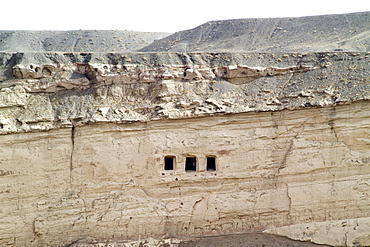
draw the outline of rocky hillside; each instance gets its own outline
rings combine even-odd
[[[109,30],[76,30],[72,31],[0,31],[0,52],[46,52],[50,51],[69,52],[112,52],[133,51],[144,47],[152,42],[156,39],[160,39],[170,34],[168,33],[144,32]]]
[[[266,52],[274,52],[279,51],[296,52],[342,51],[361,52],[370,50],[370,12],[358,13],[290,18],[242,19],[211,21],[192,29],[178,32],[171,35],[167,33],[108,30],[84,30],[62,31],[0,31],[0,52],[116,52],[134,51],[149,52],[197,52],[201,51],[214,52],[245,52],[249,51]]]
[[[214,52],[235,51],[247,51],[274,52],[278,51],[297,52],[340,51],[370,51],[370,12],[359,13],[293,18],[244,19],[211,21],[190,30],[181,31],[154,42],[141,50],[147,52],[167,51],[174,52],[182,52],[205,51]]]
[[[353,14],[315,17],[216,21],[163,38],[144,48],[146,44],[167,34],[110,31],[32,32],[0,32],[0,144],[0,246],[60,246],[81,247],[104,246],[146,247],[261,246],[370,246],[370,89],[369,12]],[[150,52],[156,49],[169,52]]]

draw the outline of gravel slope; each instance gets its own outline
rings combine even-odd
[[[134,51],[144,47],[152,42],[156,39],[160,39],[170,34],[168,33],[144,32],[109,30],[76,30],[72,31],[0,31],[0,52],[76,52],[115,52]]]
[[[192,29],[175,33],[160,40],[155,41],[139,51],[148,52],[166,51],[171,52],[191,52],[195,51],[224,52],[229,51],[238,52],[243,51],[274,52],[278,51],[295,52],[345,51],[355,51],[357,52],[370,50],[370,12],[359,13],[291,18],[242,19],[215,21],[211,21]]]

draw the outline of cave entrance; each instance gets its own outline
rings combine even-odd
[[[174,170],[175,158],[174,156],[166,156],[164,159],[164,170]]]
[[[216,157],[212,156],[208,156],[207,159],[207,163],[206,170],[212,172],[212,171],[216,171]]]
[[[198,170],[196,168],[196,157],[186,157],[185,164],[185,171],[188,172],[194,171]]]

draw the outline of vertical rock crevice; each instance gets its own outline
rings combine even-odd
[[[328,124],[330,127],[330,129],[337,142],[339,142],[338,136],[335,128],[335,122],[336,112],[336,108],[334,107],[332,107],[329,113],[329,117]]]
[[[70,163],[70,168],[69,166],[70,172],[70,186],[72,186],[72,178],[73,166],[74,152],[75,146],[74,148],[75,144],[75,125],[72,125],[71,130],[71,146]]]

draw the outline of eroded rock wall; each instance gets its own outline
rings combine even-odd
[[[304,107],[325,107],[360,100],[368,100],[370,96],[370,73],[368,69],[370,53],[325,53],[307,54],[293,53],[289,54],[235,53],[197,53],[185,54],[157,53],[94,54],[80,53],[19,54],[2,54],[2,64],[0,70],[3,74],[3,81],[0,85],[0,133],[15,133],[23,131],[44,130],[75,125],[80,123],[149,121],[164,118],[177,119],[222,114],[264,111],[274,111],[286,109],[298,109]]]
[[[369,149],[370,111],[368,102],[363,101],[335,107],[273,112],[250,113],[181,120],[161,120],[144,123],[119,124],[107,123],[79,126],[41,132],[3,135],[1,144],[1,243],[19,246],[62,245],[87,237],[102,239],[125,239],[149,236],[174,236],[266,231],[295,238],[333,245],[351,245],[369,232],[369,206],[370,154]],[[190,156],[197,158],[197,172],[185,172],[185,158]],[[164,170],[164,158],[168,155],[175,157],[175,170]],[[216,171],[206,171],[206,156],[216,157]],[[319,227],[326,229],[325,235]],[[294,227],[295,231],[285,230]]]
[[[100,54],[55,53],[37,54],[1,54],[0,130],[0,245],[27,246],[60,246],[90,239],[117,241],[150,237],[154,238],[211,235],[239,232],[266,232],[295,239],[330,245],[369,245],[370,219],[369,187],[370,175],[370,90],[368,65],[369,53],[267,54],[198,53],[190,54],[156,54],[152,53]],[[187,157],[196,162],[194,171],[185,171]],[[215,160],[216,169],[207,169],[207,156]],[[165,170],[165,156],[173,160],[173,169]]]

